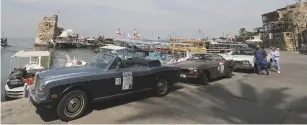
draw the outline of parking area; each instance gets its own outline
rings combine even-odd
[[[187,123],[221,123],[277,123],[303,123],[307,124],[307,61],[307,56],[289,52],[281,52],[281,74],[277,74],[273,70],[269,76],[246,73],[235,73],[233,78],[218,79],[205,86],[186,83],[180,83],[174,86],[170,94],[162,98],[154,97],[149,93],[139,93],[135,95],[120,98],[92,105],[86,115],[76,120],[67,122],[71,124],[96,123],[151,123],[149,124],[164,123],[180,124]],[[46,110],[39,114],[36,113],[34,108],[27,99],[21,99],[2,103],[1,108],[1,115],[2,123],[47,123],[68,124],[65,122],[61,121],[55,117],[54,111]]]

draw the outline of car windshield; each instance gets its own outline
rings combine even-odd
[[[191,60],[202,60],[211,61],[213,58],[213,56],[209,54],[195,54],[190,58],[188,59]]]
[[[233,53],[233,55],[254,55],[254,51],[252,50],[235,50]]]
[[[92,62],[90,62],[86,65],[90,66],[99,67],[99,68],[106,69],[109,64],[113,62],[113,61],[116,57],[115,55],[109,54],[99,54],[95,56],[94,56],[91,61]]]

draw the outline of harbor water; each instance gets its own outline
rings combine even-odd
[[[1,101],[5,101],[4,94],[4,89],[6,82],[8,78],[10,67],[10,59],[12,55],[13,55],[20,50],[37,50],[46,51],[44,50],[52,51],[52,55],[51,57],[52,59],[51,68],[64,67],[66,62],[66,53],[70,55],[73,58],[75,55],[77,58],[81,58],[86,61],[90,61],[95,54],[93,50],[94,49],[48,49],[44,47],[34,47],[34,42],[32,38],[8,38],[8,46],[4,48],[1,48]],[[26,57],[25,59],[21,58],[20,57],[19,66],[24,66],[27,62],[28,64],[28,60]]]

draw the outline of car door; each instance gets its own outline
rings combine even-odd
[[[218,68],[217,69],[218,74],[219,78],[220,76],[224,76],[228,73],[229,67],[228,69],[229,64],[227,62],[222,56],[218,55],[214,55],[214,61]]]
[[[122,89],[120,90],[124,93],[127,92],[131,92],[144,90],[150,88],[152,88],[151,83],[154,79],[152,78],[154,77],[149,74],[149,68],[147,67],[132,67],[128,68],[122,68],[119,70],[122,74],[122,81],[121,85]]]
[[[215,60],[214,55],[210,55],[212,54],[206,56],[208,57],[206,57],[208,60],[207,65],[206,63],[205,68],[206,69],[210,72],[210,76],[211,78],[215,78],[219,77],[220,73],[218,70],[219,65],[218,64]]]

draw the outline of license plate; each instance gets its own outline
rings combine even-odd
[[[180,74],[181,79],[182,78],[186,78],[186,75],[184,74]]]

